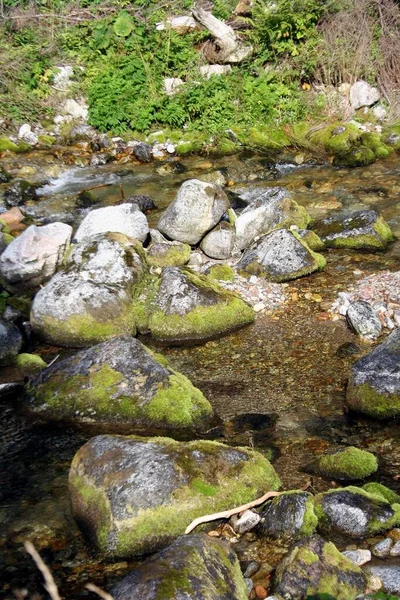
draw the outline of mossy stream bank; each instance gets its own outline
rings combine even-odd
[[[207,433],[210,438],[239,445],[248,445],[269,453],[283,484],[283,489],[297,489],[312,484],[312,489],[319,493],[332,487],[331,481],[304,473],[302,469],[318,453],[341,444],[352,445],[375,453],[379,458],[379,475],[371,477],[399,492],[399,481],[395,479],[400,463],[400,425],[395,421],[380,423],[346,414],[344,410],[345,387],[350,367],[359,355],[372,347],[354,335],[342,320],[331,320],[327,311],[339,292],[361,277],[384,269],[395,270],[399,268],[400,243],[396,242],[383,255],[335,249],[326,252],[327,264],[324,271],[287,284],[284,289],[289,301],[277,312],[259,314],[255,323],[232,335],[190,348],[164,348],[163,352],[174,368],[189,377],[211,402],[225,424]],[[23,540],[32,538],[53,571],[64,597],[85,598],[84,584],[90,581],[108,589],[130,570],[132,562],[103,563],[86,548],[71,515],[67,490],[67,474],[73,455],[88,437],[86,433],[62,428],[39,427],[32,429],[17,416],[18,397],[3,405],[1,418],[7,441],[7,431],[14,442],[9,448],[1,477],[0,540],[3,597],[12,598],[12,589],[38,586],[40,577],[22,549]],[[281,185],[296,191],[297,200],[315,217],[328,215],[336,208],[376,208],[389,223],[396,236],[400,234],[398,195],[400,188],[400,170],[395,155],[368,167],[352,170],[321,166],[294,167],[294,163],[283,159],[281,170],[264,179],[263,185]],[[183,161],[186,173],[160,176],[153,165],[115,172],[115,167],[96,167],[96,176],[113,179],[114,185],[97,191],[99,202],[113,203],[118,196],[121,179],[126,193],[147,193],[162,209],[173,196],[179,183],[199,172],[210,173],[217,169],[247,168],[254,171],[265,159],[252,156],[212,160],[190,158]],[[35,205],[35,212],[64,212],[70,209],[77,191],[66,188],[55,195],[46,197]],[[269,564],[280,560],[282,549],[259,547],[259,557],[268,556]],[[48,362],[59,353],[58,349],[44,346],[37,348]],[[11,369],[3,369],[1,381],[10,381],[15,375]],[[30,164],[39,163],[45,156],[31,155]],[[89,185],[82,178],[81,189]],[[239,548],[239,553],[246,554],[246,548]]]

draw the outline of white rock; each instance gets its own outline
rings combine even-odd
[[[87,215],[76,232],[75,238],[79,242],[88,237],[99,233],[110,232],[118,232],[139,240],[143,242],[146,238],[149,232],[149,228],[146,216],[134,205],[126,203],[116,206],[109,206],[93,210]]]
[[[370,550],[366,549],[358,549],[356,550],[352,550],[341,552],[347,558],[354,564],[360,566],[365,564],[371,561],[372,556]]]
[[[205,65],[200,67],[200,71],[201,75],[207,79],[208,79],[213,75],[224,75],[232,71],[232,67],[229,65]]]
[[[213,230],[206,235],[201,242],[200,247],[207,256],[217,259],[226,259],[231,256],[235,242],[235,230],[231,225],[225,222],[222,222],[216,226]]]
[[[164,81],[164,90],[167,95],[174,95],[178,90],[184,83],[184,81],[180,78],[165,78]]]
[[[57,71],[53,78],[53,83],[54,87],[61,91],[67,91],[72,84],[71,79],[74,73],[72,66],[64,66],[60,65],[62,66],[57,66]]]
[[[266,307],[264,303],[262,302],[258,302],[253,306],[253,310],[257,313],[263,311]]]
[[[373,546],[372,550],[372,554],[375,556],[382,558],[388,556],[393,545],[393,540],[390,538],[385,538],[385,539],[380,542],[379,542]]]
[[[31,133],[31,125],[29,124],[24,124],[19,128],[18,135],[18,136],[20,139],[26,137],[24,136]]]
[[[353,84],[350,90],[350,104],[354,110],[358,110],[359,108],[371,106],[380,100],[380,93],[377,88],[372,87],[371,85],[364,81],[358,81],[354,84]]]
[[[176,17],[171,17],[162,22],[156,23],[156,30],[161,31],[166,29],[171,28],[181,33],[186,33],[187,31],[197,29],[198,25],[194,18],[191,16],[174,16]]]
[[[400,556],[400,541],[396,541],[390,550],[390,556],[395,557],[396,557]]]
[[[342,83],[338,88],[338,92],[343,95],[348,95],[351,88],[351,84],[347,83]]]
[[[387,112],[386,109],[379,105],[372,109],[372,111],[374,115],[378,120],[382,120],[387,116]]]
[[[86,105],[79,104],[76,100],[72,99],[66,99],[62,106],[62,111],[64,115],[70,116],[75,119],[79,119],[86,120],[88,115],[88,110]]]
[[[31,126],[28,124],[24,124],[19,128],[18,137],[19,138],[23,140],[25,142],[31,145],[36,145],[38,142],[38,136],[31,130]]]
[[[176,149],[175,148],[174,144],[170,143],[166,145],[166,151],[170,154],[174,154]]]
[[[260,522],[261,518],[259,514],[254,512],[250,510],[246,510],[239,518],[235,515],[236,518],[232,517],[231,521],[234,531],[239,534],[243,534],[251,530]]]

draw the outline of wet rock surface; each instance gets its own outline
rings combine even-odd
[[[305,492],[288,492],[278,497],[267,503],[266,507],[260,512],[261,522],[258,528],[258,532],[262,535],[277,539],[292,540],[311,535],[316,530],[317,518],[314,512],[312,499],[311,495]]]
[[[380,334],[382,330],[382,324],[377,313],[370,304],[364,301],[356,301],[351,303],[346,313],[346,319],[353,330],[358,334],[368,339],[376,339]]]
[[[36,188],[31,184],[27,181],[22,179],[15,179],[7,188],[4,194],[4,199],[7,207],[9,208],[22,205],[26,202],[30,200],[37,200]]]
[[[0,319],[0,364],[1,366],[9,364],[16,357],[22,346],[22,336],[18,328],[12,323],[1,318]]]
[[[376,211],[372,210],[362,210],[344,214],[341,213],[317,222],[312,226],[314,230],[327,247],[342,248],[359,248],[383,250],[393,238],[391,231],[388,225]]]

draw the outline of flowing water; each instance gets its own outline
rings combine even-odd
[[[330,482],[317,477],[311,478],[303,469],[316,452],[344,443],[374,451],[380,458],[379,481],[399,490],[400,426],[396,421],[380,423],[346,414],[344,407],[345,387],[350,365],[371,346],[356,337],[342,320],[333,321],[327,318],[327,310],[339,292],[366,275],[386,269],[399,270],[400,242],[395,242],[386,253],[380,254],[333,250],[326,252],[327,266],[323,272],[286,284],[288,302],[274,313],[258,315],[255,324],[227,337],[190,348],[163,348],[173,367],[186,375],[201,389],[223,421],[223,425],[207,433],[209,437],[234,444],[249,445],[269,453],[286,489],[311,486],[318,491],[330,488]],[[64,597],[87,598],[84,583],[93,582],[107,589],[130,569],[133,563],[123,561],[116,564],[104,563],[87,548],[72,518],[68,502],[67,475],[72,456],[87,438],[86,432],[27,423],[20,411],[20,397],[14,393],[0,402],[0,419],[3,435],[0,481],[0,567],[2,573],[2,598],[16,598],[12,590],[27,588],[30,592],[40,589],[40,578],[34,565],[23,549],[23,540],[32,539],[53,571]],[[100,167],[72,168],[46,154],[31,154],[12,167],[36,169],[38,178],[47,173],[47,180],[40,189],[41,200],[28,206],[30,214],[40,221],[63,220],[74,223],[85,214],[75,210],[76,194],[91,186],[100,206],[121,201],[121,186],[125,195],[149,194],[160,209],[149,217],[150,224],[155,226],[160,212],[172,199],[182,181],[221,169],[234,182],[240,171],[252,182],[244,185],[282,185],[293,191],[298,202],[307,208],[313,217],[325,216],[335,209],[376,208],[390,224],[394,233],[400,237],[400,165],[397,155],[366,168],[349,170],[333,168],[329,165],[296,165],[289,156],[273,167],[269,158],[253,156],[229,157],[219,159],[191,158],[183,161],[184,172],[173,163],[157,171],[157,165],[108,165]],[[37,349],[49,362],[60,350],[39,345]],[[0,372],[0,381],[11,381],[16,374],[10,367]]]

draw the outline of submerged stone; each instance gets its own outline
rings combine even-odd
[[[27,181],[23,179],[15,179],[9,186],[4,193],[4,199],[7,207],[11,208],[12,207],[19,206],[30,200],[37,200],[36,188],[31,184]]]
[[[363,479],[369,476],[378,470],[378,462],[375,456],[371,453],[355,447],[349,447],[344,449],[327,454],[319,457],[308,466],[308,470],[326,477],[341,480],[352,480]]]
[[[259,453],[247,448],[234,448],[212,441],[177,442],[167,438],[144,438],[101,435],[93,438],[78,451],[72,462],[69,478],[73,513],[80,526],[97,548],[107,555],[125,557],[147,553],[164,547],[184,531],[195,517],[223,510],[251,501],[267,490],[275,490],[280,484],[278,477],[269,461]]]
[[[377,212],[373,210],[361,210],[348,213],[335,215],[314,223],[313,229],[323,241],[327,247],[340,248],[382,250],[386,248],[387,244],[394,239],[389,226]]]
[[[180,598],[192,598],[198,600],[207,600],[214,598],[220,600],[247,600],[248,596],[247,590],[236,555],[227,545],[220,541],[202,534],[196,534],[189,536],[181,536],[166,548],[137,568],[110,591],[115,600],[131,600],[135,598],[142,600],[153,600],[160,597],[164,600],[176,600]]]
[[[134,432],[144,428],[177,429],[198,427],[212,415],[212,408],[201,392],[183,375],[170,368],[166,360],[161,356],[152,354],[142,343],[130,336],[121,336],[79,352],[73,356],[58,362],[41,372],[40,376],[32,380],[28,385],[27,391],[28,395],[27,402],[29,409],[35,414],[46,420],[71,421],[75,423],[101,423],[118,427],[125,431]]]
[[[318,520],[314,512],[312,496],[309,493],[300,491],[286,492],[266,503],[261,512],[261,522],[258,528],[259,533],[266,536],[279,539],[296,539],[310,535],[315,531]]]
[[[356,361],[352,368],[346,392],[346,402],[351,409],[375,418],[383,419],[400,415],[400,330],[396,330],[382,343],[365,356]]]
[[[292,547],[288,554],[278,566],[275,577],[274,592],[292,600],[303,600],[303,598],[324,596],[338,600],[353,600],[364,591],[367,582],[366,577],[359,567],[342,555],[333,543],[327,542],[318,535],[314,535],[299,542]]]
[[[250,248],[245,251],[241,260],[238,264],[238,268],[252,274],[261,275],[272,281],[279,282],[289,281],[322,269],[326,263],[325,258],[321,255],[310,250],[304,241],[292,232],[286,229],[278,229],[264,236]]]

